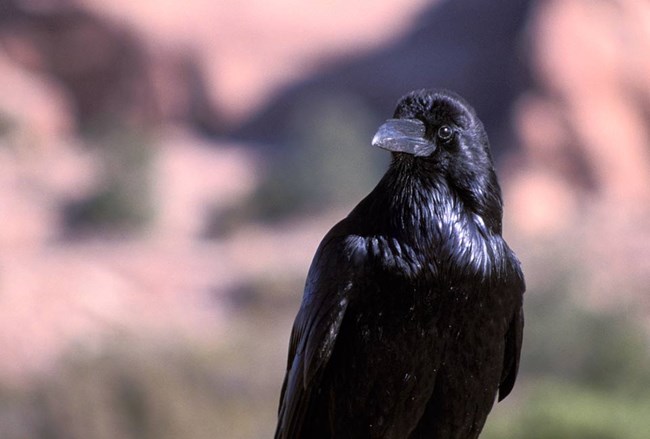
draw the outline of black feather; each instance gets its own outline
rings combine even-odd
[[[523,329],[522,299],[525,286],[519,262],[501,236],[502,201],[485,131],[473,109],[457,95],[446,91],[422,90],[405,95],[400,101],[393,117],[415,122],[386,121],[372,143],[394,152],[391,166],[373,191],[343,220],[331,229],[317,250],[308,275],[302,305],[294,323],[275,439],[318,438],[477,438],[497,396],[502,400],[512,389],[517,374]]]

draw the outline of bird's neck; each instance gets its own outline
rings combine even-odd
[[[460,219],[466,219],[480,228],[485,228],[486,233],[501,235],[502,206],[500,189],[493,171],[471,178],[463,179],[461,183],[454,183],[455,179],[448,176],[444,167],[424,161],[408,159],[394,160],[389,169],[377,187],[384,204],[390,206],[391,213],[390,218],[399,222],[394,225],[400,225],[409,230],[424,223],[433,224],[455,224]]]
[[[386,176],[382,190],[387,196],[388,215],[389,227],[407,241],[411,241],[415,245],[422,244],[427,247],[436,244],[443,238],[444,230],[465,224],[458,224],[469,221],[469,213],[458,196],[449,186],[444,179],[435,174],[427,174],[416,172],[402,172],[398,170],[393,172],[389,171]]]
[[[439,173],[418,169],[403,169],[393,165],[366,200],[363,216],[375,219],[377,226],[377,236],[395,240],[402,246],[407,246],[426,260],[448,261],[455,266],[464,265],[470,272],[485,275],[492,270],[491,266],[497,253],[505,250],[499,231],[493,230],[477,209],[472,208],[459,192]]]

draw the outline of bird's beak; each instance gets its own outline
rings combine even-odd
[[[417,156],[428,156],[436,149],[435,144],[425,139],[426,127],[422,121],[414,119],[390,119],[380,126],[372,141],[372,145],[394,152],[401,152],[411,154]]]

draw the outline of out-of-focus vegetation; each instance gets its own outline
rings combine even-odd
[[[0,404],[4,413],[1,421],[2,437],[8,439],[49,439],[58,438],[75,439],[154,438],[167,439],[190,438],[231,438],[238,439],[268,437],[268,426],[273,423],[273,414],[268,408],[277,393],[277,383],[267,378],[268,370],[249,345],[229,346],[217,349],[212,346],[169,346],[165,344],[139,341],[111,347],[100,355],[77,354],[62,362],[53,375],[41,381],[27,391],[3,390],[0,394]]]
[[[285,145],[281,145],[271,154],[265,178],[249,202],[249,209],[252,213],[253,218],[271,221],[306,212],[318,212],[333,204],[353,203],[365,196],[381,175],[388,156],[367,146],[375,128],[372,111],[359,100],[350,95],[340,94],[329,95],[321,93],[304,97],[286,119],[291,140]]]
[[[647,396],[640,398],[630,397],[623,394],[598,391],[586,385],[580,386],[567,381],[558,381],[550,378],[537,381],[528,388],[517,414],[509,416],[491,416],[482,439],[513,438],[548,439],[556,438],[563,439],[642,439],[648,436],[648,423],[647,414],[650,409],[650,400]]]
[[[518,383],[512,395],[501,404],[497,404],[482,437],[489,439],[505,438],[560,439],[586,439],[645,438],[650,430],[650,421],[647,415],[650,408],[650,360],[647,335],[641,326],[621,311],[588,311],[575,304],[576,296],[566,282],[570,273],[566,268],[555,267],[566,274],[544,285],[532,285],[526,299],[526,324],[522,362]]]
[[[0,428],[5,439],[166,438],[206,439],[210,438],[259,439],[272,437],[290,324],[297,306],[301,281],[276,281],[261,279],[233,291],[225,300],[235,316],[230,338],[224,343],[204,344],[128,339],[110,343],[99,353],[76,351],[67,356],[52,373],[28,389],[0,389]],[[619,313],[588,311],[575,305],[565,281],[560,276],[542,287],[533,285],[527,297],[527,324],[520,378],[512,394],[503,402],[495,405],[482,437],[487,439],[508,438],[545,439],[641,439],[647,436],[650,405],[650,363],[646,339],[640,328]]]
[[[201,343],[189,340],[147,339],[128,337],[108,341],[98,350],[82,348],[70,351],[50,374],[24,388],[6,385],[0,388],[0,431],[2,439],[143,439],[210,439],[219,438],[238,439],[267,438],[272,435],[281,380],[280,374],[284,367],[286,328],[290,326],[289,315],[285,309],[278,309],[278,304],[287,304],[286,291],[268,295],[272,282],[266,282],[263,294],[257,294],[254,286],[244,286],[227,299],[236,318],[226,341],[207,340]]]
[[[77,235],[80,231],[109,232],[131,232],[142,228],[154,215],[153,209],[151,171],[155,150],[154,145],[146,133],[117,125],[94,137],[94,145],[100,152],[103,173],[100,186],[96,191],[86,198],[72,202],[64,207],[64,219],[69,233]]]

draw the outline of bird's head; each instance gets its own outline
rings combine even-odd
[[[456,193],[471,210],[478,214],[500,231],[502,206],[500,190],[495,173],[486,132],[474,109],[463,99],[455,93],[443,90],[424,90],[413,91],[401,98],[397,106],[393,117],[380,126],[372,141],[372,145],[391,151],[393,155],[393,166],[399,166],[420,174],[425,177],[432,177],[432,181],[444,182],[448,188]]]

